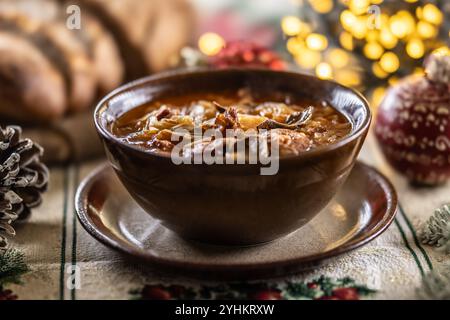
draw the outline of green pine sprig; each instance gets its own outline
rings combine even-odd
[[[20,251],[10,248],[0,254],[0,289],[8,284],[21,284],[21,276],[29,271],[28,267],[24,260],[24,254]]]
[[[420,233],[420,237],[423,244],[429,245],[441,248],[446,251],[450,253],[450,204],[446,204],[440,208],[436,209],[434,213],[424,225]]]
[[[423,299],[432,300],[450,300],[450,265],[446,264],[437,271],[433,271],[428,274],[424,278],[422,282],[422,286],[417,290],[418,295]]]

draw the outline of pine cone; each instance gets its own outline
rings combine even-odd
[[[41,193],[45,191],[47,187],[49,173],[47,167],[39,161],[43,153],[43,149],[29,139],[21,139],[21,135],[22,131],[20,127],[10,126],[5,129],[0,127],[0,250],[5,249],[7,245],[6,235],[14,236],[15,232],[11,224],[18,219],[24,219],[30,214],[30,209],[38,206],[41,202]]]
[[[423,227],[420,233],[420,237],[423,244],[431,245],[438,247],[443,247],[448,245],[450,240],[450,204],[448,204],[436,209],[434,215],[430,217]]]
[[[449,86],[450,84],[450,49],[447,47],[443,47],[436,50],[426,59],[425,66],[425,70],[427,78],[432,81],[436,83],[440,83]]]

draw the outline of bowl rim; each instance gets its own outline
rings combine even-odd
[[[129,150],[134,151],[146,156],[161,159],[171,159],[170,154],[159,153],[137,147],[126,143],[118,138],[102,125],[101,121],[101,116],[106,109],[107,103],[117,96],[142,86],[151,85],[151,82],[177,76],[185,76],[207,73],[215,74],[239,72],[275,74],[284,74],[294,76],[300,76],[320,81],[349,92],[358,98],[362,103],[367,115],[362,124],[357,129],[352,131],[349,135],[341,139],[335,143],[317,147],[307,151],[302,152],[297,155],[290,155],[278,158],[280,162],[294,160],[307,159],[325,153],[331,152],[344,146],[358,139],[368,131],[373,117],[368,101],[360,92],[331,80],[324,80],[308,74],[291,70],[287,71],[281,71],[262,68],[243,68],[235,67],[223,69],[213,69],[206,67],[197,67],[193,68],[188,68],[164,71],[129,82],[117,88],[108,94],[97,103],[93,114],[95,126],[98,133],[105,139],[112,141]],[[215,166],[215,164],[209,166]]]

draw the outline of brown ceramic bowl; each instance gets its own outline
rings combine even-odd
[[[298,73],[251,69],[227,69],[219,70],[176,71],[153,76],[134,82],[116,90],[101,101],[97,107],[94,116],[97,129],[104,144],[109,161],[120,179],[131,195],[144,210],[183,237],[208,243],[231,245],[251,245],[271,241],[296,230],[308,222],[327,205],[345,181],[353,167],[369,128],[371,116],[367,101],[357,92],[332,82],[320,80],[314,77]],[[124,113],[142,104],[159,98],[195,92],[220,92],[226,89],[238,89],[246,86],[250,87],[252,91],[264,95],[274,92],[281,92],[312,101],[328,101],[352,122],[353,128],[350,135],[334,144],[320,147],[296,156],[280,158],[278,174],[270,176],[260,176],[260,166],[251,164],[239,165],[174,165],[170,157],[142,150],[122,142],[111,133],[110,128],[113,122]]]

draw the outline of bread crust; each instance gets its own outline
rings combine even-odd
[[[120,85],[124,77],[125,69],[120,55],[120,51],[113,37],[96,18],[87,12],[84,12],[82,18],[82,28],[79,30],[74,30],[81,41],[84,43],[88,50],[89,56],[92,61],[98,82],[99,90],[99,95],[103,95],[111,91]]]
[[[29,17],[20,13],[13,15],[0,15],[0,28],[16,34],[25,38],[38,48],[53,64],[61,73],[66,83],[66,88],[68,111],[75,111],[84,110],[91,106],[96,95],[97,91],[97,80],[92,63],[88,55],[87,50],[79,39],[60,21],[41,21]]]
[[[66,107],[65,87],[64,80],[61,74],[41,51],[24,38],[10,32],[0,31],[0,112],[2,117],[8,117],[23,121],[50,121],[59,118],[64,114]]]
[[[132,80],[169,67],[173,57],[178,54],[180,49],[190,41],[195,18],[192,6],[185,0],[104,0],[79,0],[79,4],[82,8],[92,12],[95,16],[99,18],[106,27],[114,36],[119,45],[127,71],[126,76],[127,80]]]
[[[0,0],[0,31],[3,35],[3,45],[0,60],[0,77],[2,101],[0,101],[0,114],[16,119],[36,121],[53,120],[64,115],[89,109],[94,104],[94,100],[117,87],[125,80],[132,80],[169,67],[171,60],[187,42],[192,33],[193,19],[193,10],[186,0],[11,0]],[[81,8],[81,30],[70,30],[66,25],[67,14],[66,9],[69,4],[78,4]],[[12,37],[17,37],[16,41],[12,41]]]
[[[149,73],[150,68],[145,59],[141,49],[141,43],[143,35],[145,32],[148,19],[152,14],[151,8],[153,1],[131,0],[124,1],[122,0],[78,0],[76,3],[80,6],[82,12],[89,12],[101,21],[102,25],[112,34],[120,50],[120,55],[125,66],[126,72],[125,77],[127,81],[142,77]],[[132,23],[129,22],[132,18]]]
[[[172,65],[172,61],[178,56],[180,51],[186,44],[190,42],[192,35],[192,28],[195,23],[195,15],[191,6],[184,0],[153,0],[153,2],[158,5],[158,13],[153,17],[152,30],[147,34],[143,44],[143,50],[148,63],[152,71],[157,72],[161,71]]]
[[[97,78],[93,64],[88,55],[87,49],[83,45],[81,41],[61,22],[57,21],[50,23],[43,23],[36,33],[50,41],[58,53],[61,63],[61,70],[64,74],[67,81],[68,91],[68,103],[69,111],[80,111],[92,107],[97,91]],[[41,47],[42,52],[49,49],[46,47]]]

